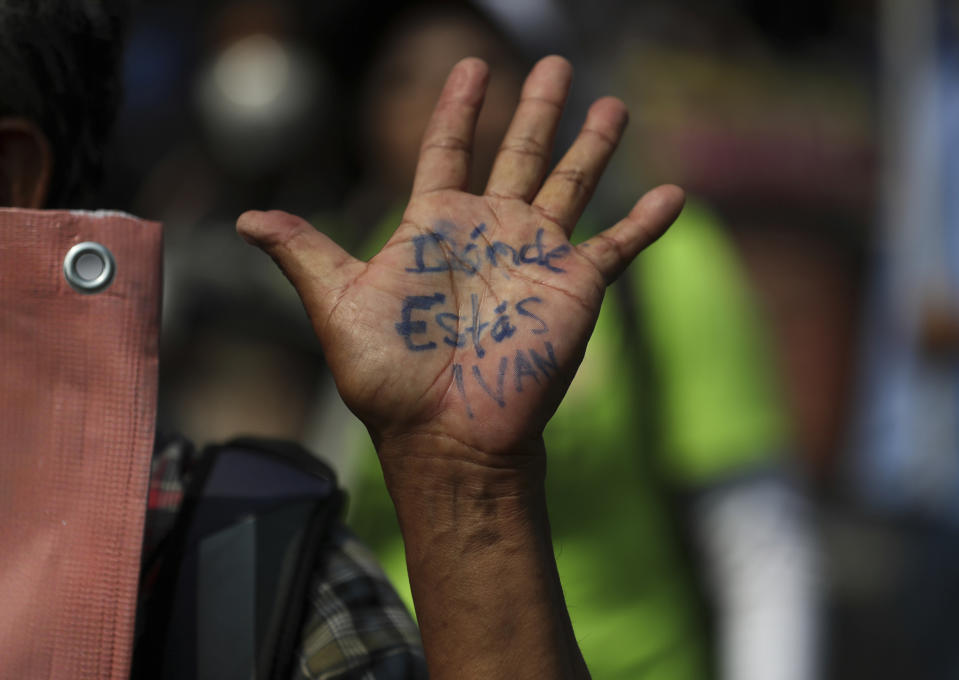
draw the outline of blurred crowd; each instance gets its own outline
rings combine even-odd
[[[796,665],[796,678],[959,678],[959,446],[959,193],[951,185],[959,177],[959,6],[943,1],[856,0],[767,3],[756,0],[594,0],[487,0],[475,3],[273,0],[141,0],[125,50],[125,94],[102,189],[93,202],[164,222],[166,259],[161,367],[160,428],[182,432],[202,445],[241,433],[297,440],[333,462],[351,494],[357,529],[387,564],[398,559],[377,512],[383,502],[370,480],[362,432],[337,395],[295,293],[268,259],[236,238],[233,223],[242,210],[277,208],[300,214],[361,257],[375,253],[399,221],[425,123],[449,68],[464,55],[485,58],[493,73],[477,135],[474,178],[480,191],[530,63],[543,54],[563,53],[577,68],[572,98],[557,144],[567,146],[593,98],[610,93],[624,99],[631,112],[630,130],[581,227],[586,232],[613,223],[643,191],[663,181],[682,185],[689,193],[688,223],[677,224],[702,259],[665,262],[682,237],[654,246],[637,289],[624,289],[627,323],[640,329],[620,351],[655,352],[668,331],[677,368],[634,402],[652,436],[619,438],[624,457],[651,440],[680,450],[697,436],[744,449],[684,453],[682,464],[656,458],[648,473],[663,475],[663,507],[705,517],[688,532],[709,534],[675,549],[691,564],[712,559],[701,581],[714,664],[734,678],[738,652],[718,652],[724,626],[748,631],[749,608],[725,611],[711,600],[709,582],[729,580],[762,590],[795,588],[800,623],[780,631],[799,638],[790,658],[771,661]],[[725,492],[760,474],[782,479],[788,500],[738,506],[790,516],[770,531],[795,534],[772,578],[754,561],[779,549],[754,532],[750,550],[716,558],[735,518]],[[697,271],[709,269],[735,302],[708,311],[719,315],[708,337],[684,337],[687,297],[658,294],[676,307],[646,309],[643,288],[694,289]],[[559,555],[573,622],[591,666],[590,640],[607,634],[577,603]],[[704,361],[726,362],[723,336],[732,328],[757,349],[706,375],[693,370]],[[598,374],[586,365],[570,393]],[[735,380],[734,398],[710,381]],[[735,423],[757,423],[752,441]],[[745,646],[767,644],[759,634]]]

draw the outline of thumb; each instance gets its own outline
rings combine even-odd
[[[335,291],[344,287],[352,274],[350,265],[360,263],[329,238],[300,217],[281,211],[248,211],[239,216],[236,227],[238,234],[245,240],[266,252],[280,268],[296,289],[313,322],[328,316],[324,312],[335,303]]]

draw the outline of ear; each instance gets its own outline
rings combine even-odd
[[[0,117],[0,206],[31,208],[42,208],[46,202],[53,165],[52,151],[47,137],[35,123],[23,117]]]

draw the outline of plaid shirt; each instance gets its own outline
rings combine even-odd
[[[403,680],[428,677],[418,629],[371,552],[341,525],[333,530],[332,551],[325,555],[325,568],[313,574],[308,592],[308,601],[291,680]],[[160,561],[152,559],[173,527],[183,499],[185,485],[195,454],[191,443],[180,436],[158,443],[153,457],[144,540],[144,564],[154,564],[153,568],[143,574],[141,589],[141,607],[148,598]]]

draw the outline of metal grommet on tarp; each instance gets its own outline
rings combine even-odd
[[[100,243],[89,241],[74,245],[67,253],[64,259],[63,267],[64,275],[69,284],[78,292],[86,294],[92,294],[100,292],[109,286],[114,277],[116,268],[114,259],[110,251]]]

